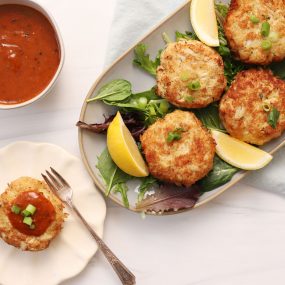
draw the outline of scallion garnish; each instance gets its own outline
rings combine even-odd
[[[270,50],[272,46],[272,44],[270,40],[263,40],[261,44],[262,49],[266,50]]]
[[[31,216],[31,213],[25,209],[25,211],[24,209],[21,213],[24,217],[28,217]]]
[[[269,112],[271,110],[271,106],[270,103],[266,102],[264,102],[263,105],[263,109],[265,112]]]
[[[36,212],[36,207],[34,205],[30,204],[29,203],[25,210],[31,213],[29,214],[32,215]]]
[[[254,24],[256,24],[260,22],[260,21],[255,15],[251,15],[250,17],[250,21]]]
[[[16,205],[14,205],[11,207],[11,211],[16,214],[20,214],[21,210],[22,209],[18,206]]]
[[[170,143],[174,141],[175,140],[180,140],[181,138],[181,136],[182,132],[186,131],[182,128],[176,128],[173,132],[169,132],[166,140],[167,140],[168,143]]]
[[[23,223],[29,226],[31,226],[33,222],[32,218],[30,217],[26,217],[23,219]]]
[[[261,34],[262,36],[267,37],[269,35],[270,31],[270,24],[267,22],[263,22],[261,28]]]
[[[199,81],[194,81],[192,82],[187,85],[189,89],[193,90],[194,91],[199,90],[201,87],[201,85]]]
[[[273,107],[268,116],[268,123],[272,128],[276,129],[280,114],[280,112],[274,107]]]
[[[187,70],[183,70],[185,71],[182,71],[180,75],[180,79],[183,81],[188,81],[190,78],[190,72]]]

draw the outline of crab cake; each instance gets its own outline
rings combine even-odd
[[[231,49],[237,58],[246,63],[255,64],[267,65],[272,62],[282,61],[285,57],[285,0],[232,0],[224,25],[224,30]],[[261,33],[263,24],[264,25],[265,31]]]
[[[55,238],[61,230],[66,215],[63,211],[64,208],[61,202],[49,189],[45,183],[29,177],[22,177],[10,183],[5,191],[0,196],[0,236],[7,243],[23,250],[36,251],[42,250],[48,247],[51,240]]]
[[[230,135],[240,140],[257,145],[261,145],[275,138],[280,136],[285,127],[285,82],[274,76],[270,70],[262,70],[250,69],[239,73],[227,92],[221,100],[219,110],[222,121],[226,129]],[[270,122],[273,117],[273,123]]]
[[[142,148],[151,174],[158,179],[179,185],[190,186],[205,176],[213,168],[213,160],[215,152],[215,143],[209,131],[202,126],[202,124],[195,115],[191,112],[177,110],[166,115],[164,119],[160,119],[150,126],[141,137]]]
[[[175,106],[189,108],[199,108],[204,107],[215,101],[219,100],[226,86],[226,79],[224,75],[224,67],[222,58],[215,50],[196,40],[182,40],[177,42],[169,43],[161,55],[160,64],[157,69],[157,94],[167,100]]]

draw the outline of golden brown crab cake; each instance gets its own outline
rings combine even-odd
[[[270,70],[256,69],[251,69],[238,73],[234,81],[227,92],[223,97],[220,103],[219,111],[221,119],[226,129],[231,136],[246,142],[257,145],[261,145],[275,138],[279,137],[285,128],[285,82],[274,76]],[[276,114],[272,124],[269,119]],[[276,124],[274,127],[274,120]]]
[[[231,49],[237,58],[246,63],[255,64],[267,65],[272,62],[282,61],[285,57],[285,0],[232,0],[224,25],[224,30]],[[262,25],[266,22],[269,23],[270,28],[270,32],[268,36],[261,34]]]
[[[160,64],[157,69],[157,91],[158,95],[164,98],[174,105],[179,107],[190,108],[199,108],[204,107],[215,101],[219,100],[226,86],[226,79],[224,75],[224,67],[222,58],[215,50],[196,40],[182,40],[177,42],[169,43],[161,55]]]
[[[28,177],[21,177],[10,183],[5,191],[0,196],[0,237],[7,243],[23,250],[34,251],[42,250],[48,247],[52,239],[53,239],[58,235],[62,228],[66,215],[63,211],[64,207],[62,203],[50,190],[44,182]],[[26,215],[28,219],[24,222],[25,217],[23,211],[28,209],[28,204],[35,208],[35,212],[32,211]]]
[[[205,176],[213,168],[213,160],[215,152],[215,143],[211,135],[207,129],[203,127],[199,119],[191,112],[176,110],[157,121],[147,129],[141,137],[142,148],[151,174],[161,180],[179,185],[190,186]]]

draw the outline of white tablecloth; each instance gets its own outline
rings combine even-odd
[[[118,207],[109,201],[108,206],[104,238],[116,254],[124,261],[137,277],[137,284],[150,285],[195,285],[250,285],[285,284],[285,226],[285,203],[284,196],[273,193],[268,189],[260,190],[240,184],[207,205],[194,211],[174,216],[156,217],[147,216],[145,220],[139,215]],[[19,140],[25,140],[56,143],[72,153],[79,156],[79,149],[75,124],[78,119],[82,103],[91,85],[102,70],[108,41],[115,4],[115,0],[84,0],[80,1],[70,0],[37,0],[49,9],[57,21],[63,36],[66,52],[66,61],[58,83],[51,94],[30,106],[20,109],[0,112],[0,147]],[[65,285],[112,285],[119,284],[118,279],[102,255],[98,252],[83,272],[76,277],[63,283]],[[279,163],[278,157],[274,163]]]

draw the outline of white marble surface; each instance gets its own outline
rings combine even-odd
[[[285,215],[285,203],[284,194],[267,189],[260,190],[239,184],[209,204],[196,210],[175,216],[155,217],[148,216],[144,219],[137,215],[108,202],[108,207],[104,238],[117,255],[127,264],[137,277],[137,284],[150,285],[162,284],[167,285],[235,285],[239,284],[250,285],[285,284],[285,229],[284,225]],[[62,73],[54,91],[42,100],[26,108],[9,111],[0,111],[0,147],[18,140],[26,140],[48,142],[58,144],[79,157],[79,151],[75,124],[79,116],[81,105],[90,86],[102,70],[114,8],[115,0],[84,0],[80,1],[70,0],[38,0],[38,2],[45,5],[55,17],[61,29],[66,49],[66,62]],[[91,284],[108,285],[121,284],[104,258],[100,253],[95,255],[86,269],[78,276],[63,283],[65,285],[87,285]],[[272,163],[284,168],[279,159],[283,148]],[[255,175],[264,176],[265,171]]]

